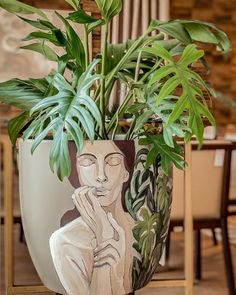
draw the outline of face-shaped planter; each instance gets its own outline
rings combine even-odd
[[[69,180],[71,184],[71,206],[59,211],[64,213],[59,217],[54,216],[60,226],[51,227],[51,233],[47,237],[50,242],[50,252],[57,275],[67,294],[72,295],[82,294],[101,295],[117,295],[126,294],[143,287],[149,282],[159,262],[163,251],[169,220],[171,197],[171,187],[169,179],[162,173],[158,161],[148,169],[144,169],[148,150],[139,146],[133,141],[96,141],[95,143],[85,142],[82,153],[77,155],[75,144],[70,143],[70,150],[72,162],[72,172]],[[57,205],[61,203],[60,199],[67,197],[60,194]],[[57,288],[53,287],[53,291],[64,292]]]

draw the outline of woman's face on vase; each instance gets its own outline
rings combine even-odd
[[[87,186],[95,188],[95,193],[97,196],[102,207],[103,206],[109,206],[115,201],[122,191],[123,183],[127,181],[129,177],[129,174],[125,167],[124,160],[124,155],[115,144],[111,141],[100,141],[93,144],[86,142],[81,155],[77,159],[77,168],[79,179],[81,186]]]

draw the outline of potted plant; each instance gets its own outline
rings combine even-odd
[[[21,109],[23,113],[9,122],[9,135],[14,145],[20,136],[19,151],[22,217],[28,246],[35,266],[44,284],[57,293],[78,294],[127,294],[143,287],[149,282],[162,256],[169,222],[171,199],[171,164],[184,169],[183,149],[175,142],[177,137],[187,142],[195,135],[201,145],[203,139],[204,121],[214,125],[215,121],[206,103],[206,96],[210,98],[215,93],[196,71],[195,64],[199,62],[206,66],[203,49],[198,48],[202,42],[212,44],[225,53],[230,50],[230,43],[225,33],[211,24],[199,21],[175,20],[164,22],[153,20],[144,34],[135,40],[128,40],[123,44],[108,44],[109,23],[122,9],[122,0],[95,0],[101,14],[101,19],[94,19],[82,9],[79,0],[66,0],[74,10],[65,17],[55,11],[64,26],[63,30],[55,26],[42,11],[15,0],[0,0],[1,7],[15,14],[38,30],[28,35],[25,40],[31,43],[21,48],[38,52],[57,64],[57,68],[46,77],[26,80],[14,79],[0,84],[0,101]],[[90,33],[100,25],[105,29],[101,53],[92,61],[89,51],[88,41]],[[117,81],[125,85],[127,89],[124,100],[115,111],[108,108],[113,87]],[[78,24],[84,25],[84,41],[80,39],[73,27]],[[61,49],[59,54],[55,52],[51,44]],[[37,18],[28,18],[32,13]]]

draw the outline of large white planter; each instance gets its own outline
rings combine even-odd
[[[50,289],[58,293],[65,294],[64,290],[55,271],[49,247],[49,240],[52,233],[60,227],[60,221],[61,217],[65,212],[73,207],[71,200],[71,196],[74,190],[67,179],[63,183],[59,181],[56,175],[51,172],[49,165],[49,154],[51,143],[50,141],[43,141],[33,155],[31,155],[31,140],[24,141],[19,140],[19,165],[20,187],[20,198],[22,219],[26,241],[34,265],[43,283]]]
[[[48,162],[51,141],[44,140],[32,156],[30,152],[31,140],[24,142],[20,140],[19,151],[20,189],[22,217],[27,244],[34,264],[43,283],[50,289],[58,293],[73,295],[122,295],[130,293],[145,286],[150,280],[162,255],[165,244],[169,221],[171,198],[171,187],[169,179],[162,172],[158,161],[146,171],[145,167],[148,150],[139,146],[134,141],[96,141],[93,145],[86,141],[81,155],[77,155],[75,145],[71,142],[69,146],[72,163],[72,175],[62,183],[58,180],[56,175],[51,172]]]

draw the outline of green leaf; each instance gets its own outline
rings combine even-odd
[[[193,40],[205,43],[218,44],[218,41],[214,34],[213,34],[207,26],[199,23],[185,23],[184,26]]]
[[[152,148],[149,152],[147,156],[147,158],[145,168],[148,169],[155,161],[158,155],[158,154],[154,148]]]
[[[172,129],[170,128],[164,127],[163,130],[163,137],[165,141],[166,144],[171,147],[174,148],[174,144],[173,137]]]
[[[176,167],[180,169],[184,169],[184,165],[183,152],[181,148],[175,143],[174,144],[174,148],[171,147],[166,144],[164,139],[162,135],[151,135],[153,136],[148,136],[151,140],[154,145],[153,149],[154,149],[152,158],[154,159],[154,155],[156,151],[156,158],[159,154],[161,158],[161,164],[163,171],[166,175],[169,175],[169,169],[171,164],[173,163]]]
[[[110,21],[113,17],[121,12],[122,8],[122,0],[95,0],[95,1],[97,4],[102,16],[106,22]]]
[[[174,61],[172,56],[171,55],[164,47],[159,44],[158,44],[154,45],[154,46],[150,48],[148,47],[149,48],[144,48],[142,51],[151,53],[157,56],[163,58],[161,59],[167,60],[171,62],[173,62]]]
[[[80,4],[81,0],[64,0],[68,3],[76,10],[80,7]]]
[[[164,99],[171,94],[172,94],[177,87],[180,83],[179,78],[175,77],[177,76],[172,76],[174,77],[169,78],[164,84],[161,89],[161,90],[157,96],[157,105],[159,105],[162,101]]]
[[[186,93],[183,93],[180,97],[175,105],[174,109],[173,110],[168,119],[167,123],[167,127],[168,127],[178,119],[186,108],[188,103],[188,97]]]
[[[95,22],[91,23],[88,24],[88,33],[92,32],[94,29],[100,26],[104,25],[105,21],[104,23],[104,20],[100,19]]]
[[[82,9],[79,9],[74,12],[68,14],[70,15],[66,18],[74,22],[82,24],[86,24],[93,23],[98,21],[98,19],[96,19],[89,15]]]
[[[145,112],[137,118],[136,123],[134,130],[134,131],[138,131],[142,128],[143,128],[144,125],[148,120],[153,113],[153,111],[149,110]]]
[[[36,39],[45,40],[50,42],[54,44],[55,45],[59,46],[63,46],[65,42],[65,39],[61,31],[59,30],[55,30],[51,32],[53,33],[38,32],[34,32],[30,33],[27,37],[24,38],[24,41],[28,41]]]
[[[180,64],[184,66],[188,66],[188,65],[192,64],[204,56],[204,51],[202,50],[197,50],[196,45],[192,44],[190,44],[185,48],[181,57],[178,62]]]
[[[20,19],[34,27],[39,29],[42,30],[57,29],[51,22],[45,20],[41,20],[39,19],[35,21],[35,20],[26,19],[26,18],[19,16],[18,16]]]
[[[184,44],[188,44],[192,41],[188,33],[185,29],[183,25],[177,21],[174,20],[174,21],[163,22],[154,20],[150,23],[150,27],[154,29],[158,30],[170,36],[175,38]]]
[[[66,28],[67,38],[66,47],[68,54],[69,55],[74,59],[76,59],[76,64],[85,70],[85,52],[83,44],[81,40],[78,35],[67,20],[57,12],[56,13],[56,14],[61,20],[64,24]]]
[[[57,93],[53,96],[46,97],[31,109],[31,116],[38,116],[30,125],[25,132],[24,137],[31,136],[35,138],[33,143],[32,150],[36,148],[45,137],[49,131],[53,131],[53,146],[50,155],[50,165],[57,173],[60,179],[70,175],[70,160],[67,153],[69,138],[73,140],[77,147],[79,153],[83,146],[83,142],[86,136],[92,141],[94,140],[95,132],[95,122],[99,127],[101,124],[101,115],[94,101],[88,95],[94,83],[100,76],[93,73],[96,66],[101,60],[95,60],[80,77],[76,89],[69,83],[66,80],[61,74],[57,73],[52,81],[52,85],[57,89]],[[67,160],[67,163],[62,162]]]
[[[29,117],[28,112],[23,112],[18,116],[12,119],[8,122],[8,131],[10,138],[11,141],[14,146],[15,146],[17,139],[18,138],[20,133],[25,126],[26,126],[29,121]]]
[[[23,49],[30,50],[37,52],[41,54],[47,59],[53,61],[57,61],[58,59],[58,57],[56,53],[48,46],[43,43],[36,43],[32,44],[20,47]]]
[[[204,115],[209,121],[214,127],[216,124],[215,119],[208,109],[207,106],[205,106],[199,102],[197,102],[197,107],[200,113]]]
[[[0,101],[9,105],[15,106],[17,108],[21,109],[25,111],[29,111],[33,106],[40,102],[43,97],[43,93],[31,82],[18,79],[12,79],[12,80],[5,82],[0,83]]]
[[[170,65],[165,65],[167,66],[163,66],[159,68],[159,69],[155,71],[152,77],[149,82],[149,85],[151,85],[159,81],[173,72],[173,67]]]
[[[56,171],[58,176],[61,181],[66,177],[70,175],[71,167],[71,162],[69,150],[68,145],[68,135],[60,128],[58,128],[54,135],[54,137],[51,150],[50,151],[50,160],[54,160],[50,163],[52,169],[53,167]]]
[[[0,7],[1,7],[11,13],[18,14],[18,13],[23,14],[36,14],[44,18],[44,19],[48,19],[47,18],[46,14],[42,11],[36,8],[16,0],[0,0]]]

